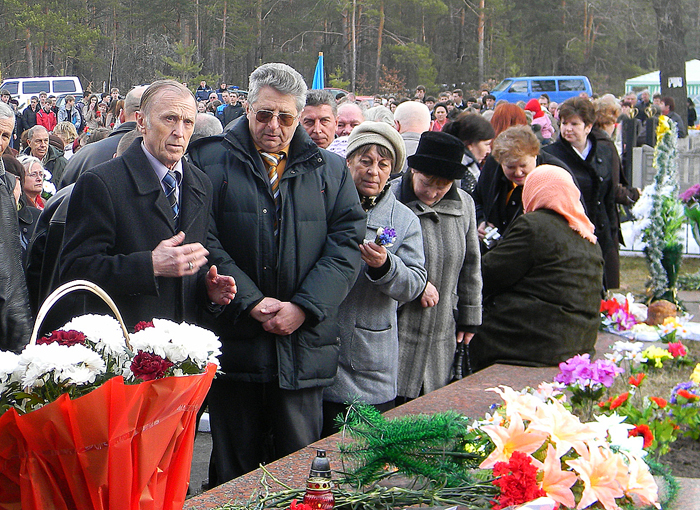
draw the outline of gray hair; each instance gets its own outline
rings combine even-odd
[[[197,113],[192,139],[194,138],[213,136],[223,132],[223,128],[220,121],[213,115],[208,113]]]
[[[37,124],[31,128],[27,131],[27,139],[28,141],[32,140],[34,135],[37,131],[42,130],[46,132],[48,135],[48,130],[43,126]]]
[[[37,158],[33,156],[29,155],[20,155],[16,158],[24,167],[25,171],[29,172],[32,166],[37,163],[44,169],[42,162]]]
[[[9,118],[13,119],[14,122],[15,119],[15,115],[11,107],[9,106],[5,103],[1,101],[0,102],[0,118]]]
[[[124,111],[125,117],[129,117],[133,116],[135,112],[139,110],[143,94],[147,88],[146,86],[136,86],[129,91],[126,96],[124,100]]]
[[[140,110],[144,117],[148,117],[148,114],[153,105],[154,99],[158,96],[160,92],[167,89],[178,93],[184,97],[190,97],[192,100],[194,105],[196,105],[196,101],[192,92],[186,87],[177,81],[168,79],[164,80],[158,80],[152,83],[142,94],[140,104]]]
[[[330,91],[314,89],[308,91],[306,95],[306,106],[316,107],[326,105],[330,106],[334,117],[337,117],[337,102]]]
[[[262,65],[252,72],[249,79],[249,86],[248,101],[250,105],[254,105],[257,101],[262,88],[267,86],[272,88],[281,94],[293,96],[296,105],[297,113],[301,112],[306,102],[307,87],[302,76],[294,68],[282,63],[269,63]]]
[[[364,112],[364,116],[366,121],[374,121],[387,123],[393,127],[395,126],[394,115],[389,108],[380,105],[370,108]]]

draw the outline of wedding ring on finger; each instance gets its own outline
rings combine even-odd
[[[191,262],[193,261],[188,261],[188,267],[190,271],[193,270],[194,266],[195,265]]]

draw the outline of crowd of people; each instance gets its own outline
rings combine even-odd
[[[599,303],[604,290],[619,287],[619,207],[633,205],[640,191],[629,186],[624,130],[633,129],[637,137],[655,112],[609,95],[600,98],[574,97],[557,106],[544,96],[519,105],[498,102],[487,92],[464,99],[461,89],[430,96],[419,86],[413,99],[375,96],[369,105],[325,90],[309,90],[300,74],[287,64],[263,64],[250,75],[247,97],[221,83],[216,91],[202,81],[194,93],[179,82],[164,80],[133,88],[122,98],[117,89],[78,101],[69,95],[59,110],[52,98],[40,93],[21,113],[11,107],[9,95],[0,91],[0,203],[3,226],[0,301],[1,349],[20,350],[29,338],[33,317],[45,296],[61,282],[77,279],[93,280],[114,298],[128,326],[156,317],[193,322],[212,329],[222,340],[221,368],[207,397],[213,442],[209,481],[213,487],[337,431],[336,417],[352,402],[360,399],[382,411],[445,386],[464,370],[455,366],[455,352],[467,345],[467,373],[497,363],[549,366],[593,350],[597,334]],[[103,313],[101,304],[81,296],[57,311],[52,323],[86,312]],[[673,101],[662,97],[661,104],[673,113]]]

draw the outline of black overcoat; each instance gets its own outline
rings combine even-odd
[[[204,277],[204,268],[198,274],[179,278],[154,277],[151,253],[162,240],[172,237],[181,229],[187,235],[183,244],[198,242],[205,244],[208,228],[212,189],[211,180],[196,167],[183,160],[183,176],[180,199],[180,226],[176,230],[171,208],[156,175],[141,146],[141,138],[137,138],[122,156],[87,171],[79,178],[72,193],[66,221],[64,250],[61,256],[61,280],[87,279],[94,282],[107,291],[115,301],[129,327],[142,320],[148,321],[154,318],[165,318],[177,321],[195,321],[197,309],[196,300],[204,301],[203,282],[197,282]]]

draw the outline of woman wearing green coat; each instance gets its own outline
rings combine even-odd
[[[603,259],[594,231],[594,226],[586,216],[580,201],[580,193],[569,173],[561,168],[550,165],[541,165],[528,175],[523,188],[523,206],[525,214],[516,219],[497,246],[482,258],[484,309],[483,323],[469,345],[471,367],[476,371],[495,363],[501,363],[531,366],[554,366],[577,354],[593,353],[598,331],[600,302],[603,286]]]

